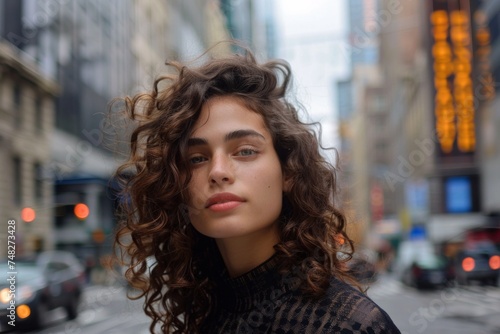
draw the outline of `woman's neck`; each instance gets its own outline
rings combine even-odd
[[[260,231],[257,233],[238,238],[222,239],[217,239],[216,242],[229,274],[232,278],[242,275],[258,266],[270,258],[275,252],[274,247],[279,241],[279,234],[277,224],[271,226],[269,231]]]

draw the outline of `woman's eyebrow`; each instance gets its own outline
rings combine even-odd
[[[206,139],[197,137],[193,137],[188,139],[187,146],[190,147],[199,146],[208,145],[208,141]]]
[[[232,131],[226,134],[224,140],[225,142],[246,137],[257,137],[257,138],[265,141],[265,137],[257,131],[249,129],[243,129],[239,130]],[[190,147],[208,145],[208,140],[204,138],[196,137],[192,137],[188,139],[187,147]]]
[[[257,131],[249,129],[240,129],[242,130],[238,130],[230,132],[226,134],[225,139],[226,142],[231,140],[238,139],[245,137],[257,137],[260,139],[265,140],[265,137]]]

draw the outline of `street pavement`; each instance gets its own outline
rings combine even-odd
[[[433,290],[421,291],[406,286],[389,275],[382,275],[377,282],[372,285],[368,291],[368,295],[383,308],[385,309],[402,332],[408,334],[418,333],[459,334],[500,334],[500,288],[496,286],[460,286],[453,283],[444,288]]]
[[[491,286],[458,286],[452,284],[442,289],[421,291],[405,286],[390,275],[379,275],[379,279],[368,288],[368,295],[388,313],[396,324],[404,334],[418,334],[422,333],[441,334],[500,334],[500,288]],[[143,300],[131,301],[126,296],[127,291],[123,286],[115,285],[107,286],[95,285],[86,288],[81,304],[78,318],[72,321],[66,321],[64,311],[59,309],[52,312],[49,326],[44,330],[31,333],[52,334],[148,334],[150,321],[142,309]]]

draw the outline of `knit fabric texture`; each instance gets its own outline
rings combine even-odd
[[[400,333],[388,314],[367,296],[348,284],[336,278],[331,279],[329,288],[322,297],[314,299],[303,294],[299,288],[300,281],[299,276],[292,271],[284,275],[279,274],[276,268],[278,264],[275,256],[244,275],[231,279],[224,268],[220,268],[213,277],[216,283],[216,293],[213,311],[204,324],[201,333],[311,333],[315,334],[322,333],[367,333],[371,334],[386,333]]]

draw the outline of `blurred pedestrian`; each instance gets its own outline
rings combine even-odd
[[[291,81],[291,68],[283,61],[257,62],[250,53],[211,59],[202,65],[188,66],[174,61],[168,64],[177,74],[158,77],[151,92],[125,99],[127,114],[138,123],[131,137],[129,160],[117,172],[125,178],[124,192],[130,200],[122,207],[124,222],[115,239],[129,260],[126,276],[130,284],[140,289],[145,299],[145,313],[152,318],[151,332],[158,328],[168,333],[400,333],[389,316],[362,292],[343,264],[353,251],[352,241],[345,231],[346,217],[334,204],[336,192],[336,170],[320,153],[319,138],[311,125],[300,121],[297,109],[286,100],[286,93]],[[146,265],[153,257],[154,265]]]

